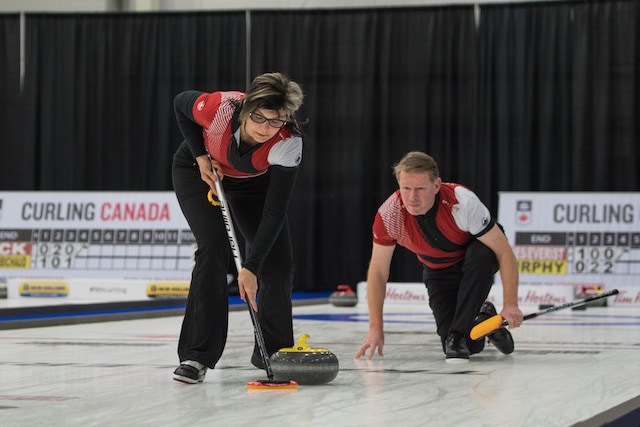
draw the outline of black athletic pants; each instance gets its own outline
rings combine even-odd
[[[212,369],[220,358],[225,347],[228,330],[228,296],[227,275],[230,259],[230,251],[227,234],[219,207],[212,206],[207,199],[208,187],[201,179],[198,167],[188,154],[179,149],[174,157],[172,171],[174,189],[184,215],[196,239],[197,247],[187,303],[178,345],[179,361],[196,360]],[[258,318],[263,332],[268,353],[273,354],[281,348],[293,346],[293,335],[291,298],[294,264],[287,221],[284,225],[264,263],[258,277],[259,288],[258,297]],[[246,180],[235,189],[231,178],[223,180],[225,191],[232,213],[232,218],[237,232],[241,233],[249,250],[260,220],[268,181],[268,175],[253,181]],[[256,346],[253,352],[259,354]]]
[[[463,261],[450,267],[442,269],[430,269],[425,266],[423,270],[423,278],[428,291],[429,301],[437,326],[437,334],[440,336],[444,351],[446,337],[451,329],[466,335],[467,339],[467,344],[471,354],[480,353],[484,348],[485,340],[472,341],[468,336],[474,320],[487,297],[493,283],[493,277],[498,268],[497,259],[493,251],[478,240],[474,240],[468,247]]]

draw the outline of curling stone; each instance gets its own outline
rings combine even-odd
[[[346,285],[339,285],[336,290],[329,297],[329,301],[332,305],[340,307],[351,307],[356,306],[358,301],[357,296],[350,286]]]
[[[292,380],[301,385],[311,385],[324,384],[329,382],[336,378],[339,370],[339,363],[337,357],[330,350],[319,348],[310,348],[307,344],[308,334],[302,334],[299,339],[295,347],[282,348],[270,357],[270,362],[273,373],[276,380]]]

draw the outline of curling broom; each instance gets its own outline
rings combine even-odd
[[[285,389],[296,389],[299,385],[294,381],[280,381],[274,380],[274,375],[271,366],[262,331],[255,312],[252,307],[249,300],[248,295],[245,294],[245,301],[249,311],[254,330],[254,334],[260,354],[268,379],[249,382],[247,385],[249,389],[259,389],[263,390],[276,389],[280,390]],[[235,232],[227,202],[221,182],[214,167],[213,171],[216,176],[215,186],[218,200],[226,230],[235,263],[236,269],[238,273],[242,270],[242,260],[236,237]],[[211,190],[208,196],[211,202]]]
[[[560,305],[549,307],[540,311],[523,316],[523,320],[529,320],[545,314],[567,308],[581,306],[598,299],[605,298],[619,293],[617,289],[610,290],[611,291],[577,300]],[[503,319],[503,317],[498,314],[487,319],[473,327],[470,332],[470,338],[473,340],[478,340],[490,334],[496,330],[502,327],[508,326],[508,322]]]

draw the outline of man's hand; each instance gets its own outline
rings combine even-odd
[[[369,353],[367,357],[368,360],[372,359],[377,349],[380,357],[383,357],[384,336],[384,332],[380,329],[370,329],[365,338],[362,345],[358,351],[355,355],[354,359],[360,359],[363,355],[364,357],[369,349]]]
[[[522,325],[523,319],[523,314],[517,305],[504,305],[502,310],[500,314],[504,320],[508,321],[508,328],[513,329],[518,327]]]

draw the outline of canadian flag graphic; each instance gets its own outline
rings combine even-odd
[[[521,225],[525,225],[530,223],[532,219],[531,220],[532,202],[529,200],[525,201],[517,201],[516,206],[516,223]]]

